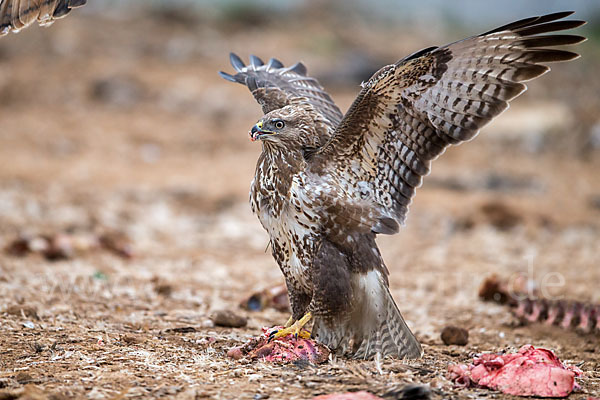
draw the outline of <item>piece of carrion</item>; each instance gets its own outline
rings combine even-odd
[[[530,345],[525,345],[519,349],[518,353],[502,354],[489,353],[474,358],[473,363],[469,365],[459,364],[453,364],[448,367],[448,378],[461,387],[484,387],[500,391],[506,394],[521,396],[554,397],[567,397],[577,386],[574,378],[582,373],[577,367],[564,365],[552,351],[541,348],[536,348]]]
[[[560,327],[564,329],[571,330],[583,335],[600,335],[600,304],[586,303],[574,300],[548,300],[540,297],[538,292],[527,287],[532,283],[526,281],[525,278],[519,277],[513,282],[500,279],[496,274],[484,279],[479,291],[479,297],[485,301],[490,301],[509,306],[513,314],[523,323],[532,323],[537,322]]]
[[[284,364],[303,361],[318,364],[327,361],[330,353],[329,349],[325,346],[313,340],[309,339],[297,338],[290,336],[269,340],[269,335],[275,330],[283,329],[283,327],[277,327],[273,328],[263,328],[263,333],[260,337],[251,339],[243,345],[231,349],[227,352],[227,356],[237,360],[244,358],[252,360],[257,359],[268,362]]]

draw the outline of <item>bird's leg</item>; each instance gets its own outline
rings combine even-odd
[[[289,328],[295,321],[292,315],[291,315],[287,321],[284,326],[285,328]]]
[[[312,313],[308,312],[299,320],[295,322],[288,327],[286,323],[286,328],[276,331],[272,332],[269,337],[269,340],[287,336],[292,335],[306,339],[310,338],[310,333],[302,328],[309,322],[312,317]],[[294,319],[290,318],[289,322]]]

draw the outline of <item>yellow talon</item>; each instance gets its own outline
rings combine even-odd
[[[288,326],[286,322],[286,328],[278,331],[274,333],[271,337],[271,339],[274,339],[291,335],[305,339],[310,338],[311,333],[303,328],[310,320],[313,317],[310,311],[299,320],[289,326]],[[289,323],[294,320],[290,317],[290,318],[287,323]]]

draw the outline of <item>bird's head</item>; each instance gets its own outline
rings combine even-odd
[[[252,127],[249,133],[250,139],[252,141],[262,140],[267,141],[279,141],[283,132],[285,135],[284,130],[289,132],[289,128],[286,129],[286,121],[280,118],[262,118]]]
[[[280,144],[289,147],[296,144],[302,146],[310,141],[314,140],[314,120],[309,112],[301,107],[289,105],[279,109],[269,112],[252,127],[249,133],[250,140],[253,141],[261,140],[265,145],[276,144]]]

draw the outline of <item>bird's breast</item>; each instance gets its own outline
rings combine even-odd
[[[295,283],[303,287],[308,291],[312,290],[312,281],[310,277],[310,269],[316,245],[319,241],[320,231],[318,218],[304,190],[304,178],[301,174],[293,177],[287,191],[283,193],[276,190],[270,190],[266,177],[262,179],[255,179],[252,186],[250,199],[253,209],[265,230],[269,233],[273,255],[287,279],[293,279]]]

